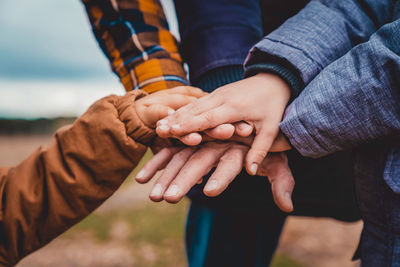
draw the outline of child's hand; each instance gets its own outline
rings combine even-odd
[[[210,94],[180,109],[175,113],[163,120],[158,122],[157,129],[157,133],[162,137],[185,137],[180,139],[189,145],[197,145],[201,140],[201,136],[195,132],[203,131],[215,127],[222,124],[243,121],[254,127],[256,136],[246,157],[246,168],[249,173],[253,175],[257,173],[258,168],[270,149],[279,132],[279,124],[282,119],[283,113],[290,98],[290,89],[286,82],[276,75],[265,73],[261,73],[254,76],[219,88]]]
[[[207,94],[200,89],[194,87],[188,86],[182,86],[171,89],[163,90],[146,96],[136,101],[136,111],[139,117],[143,122],[147,126],[151,128],[155,128],[157,121],[173,113],[177,109],[183,106],[188,104],[194,100]]]

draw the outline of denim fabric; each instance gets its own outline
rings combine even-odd
[[[186,239],[189,267],[241,267],[245,266],[264,267],[269,265],[273,254],[276,248],[286,215],[274,216],[267,216],[255,213],[243,213],[231,212],[224,210],[219,210],[194,202],[190,207],[187,223],[187,234]]]

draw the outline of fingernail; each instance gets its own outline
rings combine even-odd
[[[143,178],[145,176],[146,172],[143,168],[142,171],[141,169],[137,175],[136,174],[136,179],[140,179],[139,180]]]
[[[159,121],[158,120],[157,125],[164,125],[168,123],[168,121],[164,119]],[[168,115],[169,113],[171,111],[168,111]]]
[[[158,126],[158,129],[162,131],[168,131],[169,129],[170,128],[166,125],[162,125]]]
[[[286,199],[291,200],[291,196],[289,192],[286,192],[284,196]]]
[[[165,194],[165,196],[175,196],[177,195],[179,190],[178,186],[174,185],[172,185],[167,191]]]
[[[250,169],[251,174],[254,175],[256,174],[258,169],[258,165],[256,163],[252,163],[254,164],[251,164]]]
[[[219,186],[219,184],[216,180],[212,180],[208,182],[204,190],[207,191],[212,191],[216,190]]]
[[[180,129],[180,125],[179,124],[175,124],[171,126],[171,128],[176,130],[179,129]]]
[[[162,192],[162,188],[163,189],[161,185],[162,184],[156,184],[150,194],[150,196],[161,196]]]
[[[171,109],[168,110],[168,115],[171,115],[175,113],[175,110]]]
[[[201,142],[201,138],[202,139],[200,135],[197,133],[192,133],[188,135],[188,139],[192,141],[192,142],[196,142],[197,143]]]

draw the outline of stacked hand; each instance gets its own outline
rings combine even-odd
[[[285,153],[267,153],[289,150],[290,146],[279,130],[279,124],[290,96],[290,90],[286,83],[276,75],[270,74],[259,74],[252,77],[220,88],[209,95],[202,97],[179,109],[175,112],[168,112],[168,116],[157,123],[157,132],[160,137],[167,138],[177,138],[190,147],[169,147],[162,150],[151,159],[143,168],[136,178],[138,182],[145,183],[149,181],[158,170],[166,168],[155,184],[149,198],[155,201],[165,200],[173,203],[178,201],[215,166],[216,168],[204,188],[204,193],[209,196],[219,195],[242,170],[244,161],[249,174],[267,176],[271,184],[275,203],[284,211],[289,212],[293,210],[291,196],[294,186],[294,180],[288,165]],[[217,141],[209,141],[213,139],[228,140],[223,142]],[[200,144],[203,140],[208,142]]]
[[[208,196],[216,196],[223,192],[232,181],[242,170],[244,158],[250,147],[234,142],[208,142],[199,146],[191,147],[171,147],[163,149],[147,162],[137,176],[136,180],[141,183],[147,183],[155,175],[157,171],[164,169],[161,175],[157,180],[150,194],[150,198],[154,201],[160,201],[165,200],[172,203],[180,201],[194,185],[202,181],[202,177],[209,173],[212,168],[216,168],[204,187],[204,193]],[[272,186],[272,191],[275,202],[280,209],[286,212],[293,211],[293,206],[291,198],[294,187],[294,179],[288,165],[287,156],[283,153],[270,153],[263,161],[258,170],[257,174],[263,176],[267,176]]]
[[[245,166],[249,174],[255,175],[259,166],[267,154],[279,133],[279,124],[283,118],[283,113],[290,98],[290,89],[286,83],[280,77],[273,74],[262,73],[254,76],[219,88],[210,94],[194,101],[180,109],[178,111],[157,123],[157,132],[159,136],[164,138],[179,137],[181,141],[188,145],[196,145],[201,142],[202,136],[198,133],[212,128],[227,127],[226,124],[232,123],[245,122],[253,128],[255,132],[255,137],[250,149],[245,159]]]

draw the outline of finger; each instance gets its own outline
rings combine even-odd
[[[162,94],[179,94],[196,97],[197,98],[207,95],[209,93],[207,93],[203,91],[199,88],[191,86],[180,86],[165,90],[159,91],[156,93],[160,92]]]
[[[142,121],[146,123],[147,125],[151,127],[155,127],[156,126],[156,122],[174,112],[174,110],[169,107],[165,105],[159,104],[152,104],[145,109],[145,112],[141,112],[141,117]]]
[[[247,137],[243,137],[236,135],[234,135],[230,140],[230,141],[234,141],[235,142],[240,143],[249,147],[249,149],[254,141],[254,135],[251,135]]]
[[[162,170],[165,166],[171,159],[173,155],[183,148],[181,147],[172,147],[168,148],[165,148],[155,155],[146,163],[145,164],[136,176],[135,178],[137,182],[142,183],[146,183],[155,175],[157,171]]]
[[[216,169],[212,175],[209,179],[203,191],[208,196],[213,197],[221,194],[241,171],[243,167],[243,163],[245,155],[248,150],[248,147],[241,145],[236,144],[226,151],[219,161]]]
[[[246,157],[245,164],[247,172],[251,175],[256,175],[258,168],[261,163],[266,157],[269,150],[277,134],[278,130],[271,130],[267,127],[262,127],[259,133],[256,133],[256,135],[249,151]]]
[[[268,178],[271,184],[271,190],[273,195],[274,201],[281,210],[285,212],[289,212],[293,211],[293,203],[291,198],[295,183],[292,173],[286,161],[277,154],[278,160],[271,162],[270,170],[271,169],[275,170],[269,173]]]
[[[226,140],[232,137],[235,132],[235,127],[231,124],[223,124],[214,128],[207,130],[204,131],[205,134],[214,139],[221,140]]]
[[[188,191],[205,175],[213,168],[218,160],[222,155],[224,151],[229,147],[225,144],[214,144],[210,143],[200,149],[195,153],[191,157],[184,166],[171,184],[168,189],[164,195],[164,200],[173,203],[175,203],[182,199],[181,198],[185,196]]]
[[[293,209],[293,204],[291,198],[295,183],[293,176],[289,167],[287,158],[286,154],[282,153],[270,153],[266,159],[262,163],[257,174],[263,176],[267,176],[271,184],[274,201],[280,209],[286,212],[291,212]]]
[[[291,149],[291,147],[289,143],[286,139],[282,133],[278,135],[278,136],[273,143],[270,149],[271,152],[279,152],[286,151]]]
[[[190,103],[196,99],[198,99],[196,97],[179,94],[161,94],[159,95],[151,95],[151,99],[148,100],[145,104],[149,106],[152,105],[158,104],[159,105],[164,105],[169,107],[175,110]],[[168,114],[171,115],[173,114]]]
[[[176,136],[182,136],[194,132],[204,131],[205,130],[216,127],[222,124],[234,122],[236,121],[231,121],[236,112],[231,112],[230,109],[224,106],[221,106],[214,109],[212,109],[193,117],[180,118],[179,120],[174,121],[170,121],[170,125],[171,125],[169,130],[171,135]],[[171,115],[174,116],[175,114]]]
[[[251,125],[245,122],[238,122],[234,124],[235,130],[235,134],[242,137],[247,137],[251,135],[254,129],[255,128]]]
[[[182,168],[190,157],[196,150],[198,148],[192,147],[188,147],[176,153],[168,163],[160,177],[157,180],[149,196],[151,200],[156,201],[160,201],[163,199],[163,195],[166,189]]]
[[[203,139],[201,134],[199,133],[191,133],[189,134],[178,138],[181,142],[189,146],[194,146],[199,145],[202,141]]]

